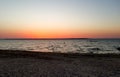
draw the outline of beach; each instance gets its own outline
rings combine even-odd
[[[32,52],[28,51],[10,50],[0,50],[0,77],[120,77],[120,55],[118,54],[88,54],[70,53],[55,53],[45,52],[47,53],[41,52]]]

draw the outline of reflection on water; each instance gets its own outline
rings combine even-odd
[[[24,50],[33,51],[48,52],[54,52],[69,53],[120,53],[119,46],[120,48],[120,40],[93,40],[88,39],[84,40],[0,40],[0,49],[18,50]]]

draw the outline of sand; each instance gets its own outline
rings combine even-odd
[[[120,55],[114,54],[109,54],[105,55],[101,54],[102,55],[92,54],[83,54],[73,53],[75,54],[69,53],[65,54],[61,53],[45,53],[39,52],[41,53],[36,52],[20,51],[14,50],[16,51],[6,50],[0,50],[0,77],[120,77]]]

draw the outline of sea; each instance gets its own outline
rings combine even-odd
[[[99,54],[114,53],[120,53],[120,39],[44,39],[46,40],[42,39],[36,39],[38,40],[32,39],[27,40],[29,39],[20,40],[22,39],[1,39],[0,42],[0,50],[19,50],[38,52],[52,52],[67,53],[95,53]]]

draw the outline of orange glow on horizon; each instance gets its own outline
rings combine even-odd
[[[94,35],[86,34],[75,34],[77,35],[73,34],[61,34],[55,33],[51,34],[53,33],[48,34],[44,34],[32,33],[25,33],[23,34],[18,34],[20,35],[16,34],[10,35],[6,34],[6,35],[1,35],[0,38],[116,38],[120,38],[120,37],[117,37],[120,35],[115,35],[113,34],[114,35],[107,34],[109,35],[105,34],[104,35],[98,34],[92,34]],[[7,35],[7,37],[5,36]]]
[[[120,38],[120,35],[118,30],[117,29],[115,33],[115,31],[110,31],[106,32],[108,31],[104,31],[100,32],[98,29],[98,31],[90,30],[85,30],[81,31],[83,30],[79,31],[80,30],[76,31],[78,30],[71,31],[73,30],[66,30],[62,29],[52,30],[40,29],[38,30],[34,29],[32,30],[28,29],[28,30],[12,31],[13,30],[9,31],[5,31],[7,32],[1,31],[0,32],[0,38]]]

